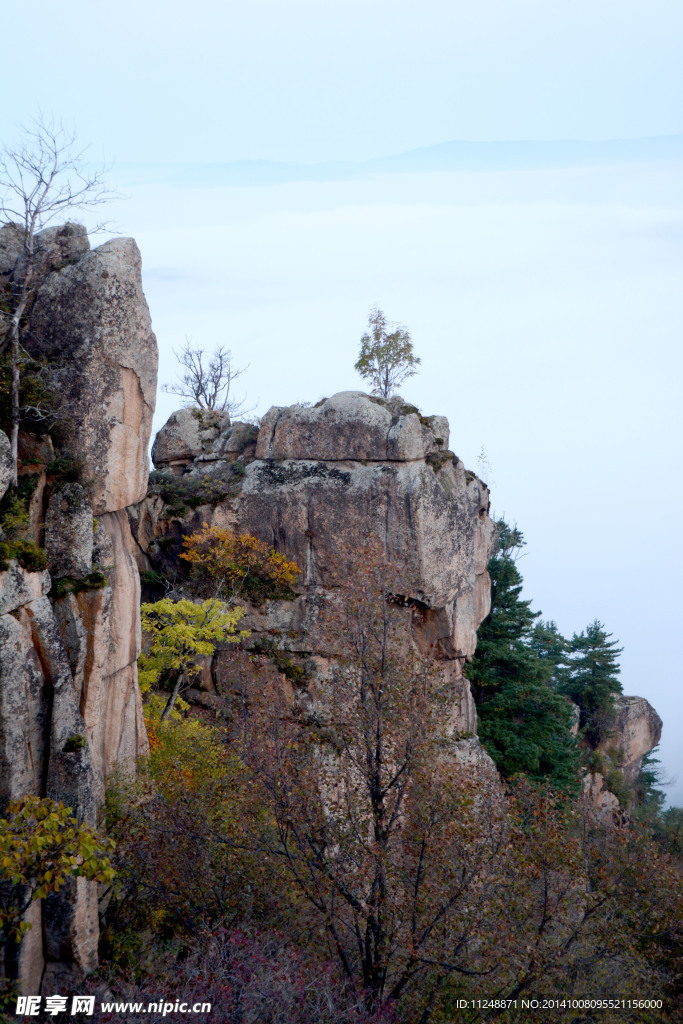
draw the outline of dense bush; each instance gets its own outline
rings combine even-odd
[[[148,493],[159,495],[167,505],[166,516],[182,518],[188,510],[207,505],[217,505],[229,496],[238,493],[239,487],[235,482],[222,479],[216,479],[210,476],[189,476],[177,477],[162,471],[155,471],[150,474]],[[234,473],[236,481],[241,475],[237,469]],[[240,462],[239,467],[244,468]]]
[[[362,1000],[341,980],[335,963],[303,950],[281,934],[271,930],[252,928],[221,928],[202,934],[180,961],[174,960],[156,966],[159,974],[124,985],[116,975],[108,979],[115,998],[124,1002],[156,1003],[162,998],[164,1002],[211,1003],[210,1019],[218,1024],[393,1024],[398,1019],[388,1011],[369,1015],[362,1006]],[[147,1024],[165,1018],[160,1005],[158,1012],[127,1013],[126,1020],[134,1024]],[[101,1021],[119,1021],[121,1016],[115,1011],[98,1015]]]

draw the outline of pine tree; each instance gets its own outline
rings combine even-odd
[[[636,784],[636,815],[639,819],[652,822],[661,815],[666,801],[666,794],[660,786],[669,784],[663,774],[661,763],[657,756],[658,746],[651,751],[645,754],[643,758],[641,768]]]
[[[575,789],[578,777],[579,757],[577,745],[570,733],[572,712],[569,702],[551,686],[563,664],[566,642],[554,623],[536,622],[541,613],[531,611],[531,601],[521,598],[523,580],[515,560],[525,542],[519,529],[499,521],[496,548],[489,565],[492,584],[492,610],[479,628],[476,654],[467,669],[478,710],[480,739],[505,777],[523,773],[535,779],[548,779],[559,788]]]
[[[568,647],[568,642],[561,634],[555,620],[545,621],[541,619],[535,624],[530,637],[530,647],[539,660],[545,682],[554,689],[559,689],[566,674],[566,666]]]
[[[608,730],[614,716],[614,695],[623,692],[619,679],[619,656],[624,648],[617,647],[618,641],[610,639],[612,635],[605,632],[603,623],[596,619],[583,631],[573,636],[569,644],[570,661],[568,670],[560,686],[560,690],[580,707],[580,726],[587,741],[595,749]]]

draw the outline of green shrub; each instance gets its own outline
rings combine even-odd
[[[195,508],[205,505],[215,505],[226,499],[232,491],[229,482],[206,476],[202,477],[187,476],[183,477],[175,477],[163,472],[153,471],[149,478],[149,493],[159,495],[168,506],[167,514],[182,518],[186,513],[188,508]],[[244,463],[231,463],[233,475],[238,478],[244,474]]]
[[[68,737],[63,748],[63,752],[68,753],[76,753],[83,749],[87,748],[87,740],[85,736],[80,734],[75,734]]]
[[[605,761],[602,753],[598,750],[592,750],[587,760],[586,765],[589,772],[594,773],[604,773],[605,769]]]
[[[163,587],[168,581],[166,576],[161,572],[154,570],[144,570],[140,572],[140,578],[141,584],[152,587],[161,586]]]
[[[44,571],[47,567],[47,560],[45,551],[30,541],[23,538],[10,541],[0,542],[0,571],[8,570],[10,560],[17,560],[26,571]]]
[[[441,451],[432,453],[427,456],[425,461],[430,465],[434,472],[439,472],[443,467],[446,464],[453,461],[454,457],[453,452],[447,451]]]
[[[92,571],[82,577],[62,577],[53,580],[50,595],[54,599],[58,599],[70,593],[76,594],[85,590],[94,589],[101,589],[105,587],[108,581],[106,573],[100,568],[94,567]]]
[[[61,455],[56,457],[47,467],[47,474],[64,482],[79,482],[79,478],[81,467],[77,460],[69,456]]]
[[[622,807],[627,808],[632,801],[632,795],[624,779],[622,772],[617,767],[610,767],[607,771],[605,777],[605,784],[608,790],[617,797]]]
[[[285,651],[277,647],[274,641],[263,638],[258,638],[252,647],[255,653],[269,657],[278,670],[295,686],[299,686],[303,684],[305,677],[304,668],[295,664]]]

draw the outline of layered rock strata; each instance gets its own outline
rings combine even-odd
[[[39,284],[30,309],[26,348],[45,364],[48,386],[59,394],[59,409],[50,435],[20,435],[20,478],[30,484],[28,535],[47,552],[48,572],[29,572],[12,559],[0,576],[0,806],[28,794],[48,796],[72,807],[79,821],[95,826],[102,811],[107,776],[120,766],[133,766],[135,757],[147,749],[136,663],[140,648],[139,576],[125,507],[145,495],[148,475],[147,450],[155,401],[157,348],[141,286],[139,253],[133,239],[115,239],[91,251],[85,230],[77,225],[65,225],[39,234]],[[97,964],[97,885],[78,879],[30,911],[32,927],[19,952],[19,979],[26,993],[75,985]],[[22,271],[21,233],[14,224],[0,230],[0,273],[10,288]],[[0,435],[0,486],[7,475],[6,445]]]

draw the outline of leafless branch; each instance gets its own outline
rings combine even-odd
[[[38,232],[58,217],[72,211],[100,205],[117,196],[104,185],[104,169],[89,170],[85,162],[85,151],[76,147],[75,135],[62,125],[40,116],[24,130],[22,143],[15,148],[7,146],[0,150],[0,221],[16,224],[21,233],[22,255],[14,271],[12,305],[7,343],[9,349],[12,374],[11,387],[11,452],[13,467],[12,484],[15,489],[18,482],[18,436],[21,413],[20,403],[21,335],[26,326],[26,315],[41,276],[42,252]]]
[[[246,409],[246,394],[239,398],[234,396],[234,383],[250,366],[237,369],[233,366],[231,351],[221,346],[209,356],[203,349],[192,346],[191,339],[187,338],[184,348],[178,353],[174,349],[174,354],[184,371],[176,382],[164,385],[162,389],[165,393],[174,394],[203,409],[227,412],[231,418],[251,412],[254,407]]]

